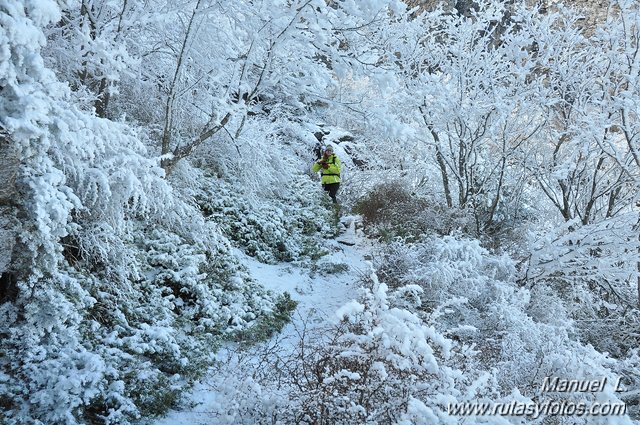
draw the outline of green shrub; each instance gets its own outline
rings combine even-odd
[[[301,188],[300,193],[296,198],[281,200],[261,200],[259,205],[253,203],[226,182],[215,181],[198,193],[196,199],[205,216],[218,225],[224,234],[248,254],[262,262],[271,264],[281,261],[309,261],[320,250],[317,235],[332,236],[337,232],[337,225],[330,208],[326,208],[323,200],[316,199],[315,192],[305,193],[305,188]]]
[[[311,273],[312,277],[317,273],[323,275],[327,275],[340,274],[349,271],[349,265],[345,263],[325,262],[315,262],[311,267]]]
[[[286,324],[290,322],[291,316],[297,306],[297,302],[293,300],[288,292],[284,292],[278,296],[272,313],[262,316],[255,325],[245,330],[240,331],[234,334],[231,339],[246,345],[251,345],[266,340],[283,329]]]

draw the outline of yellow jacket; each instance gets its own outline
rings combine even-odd
[[[328,166],[327,168],[323,168],[322,163],[325,158],[322,158],[313,164],[312,169],[313,172],[317,172],[321,171],[322,179],[322,184],[340,183],[340,174],[341,164],[339,158],[335,154],[331,154],[325,161]]]

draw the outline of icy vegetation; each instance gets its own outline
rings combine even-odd
[[[209,383],[213,401],[199,422],[221,424],[454,424],[458,423],[631,424],[640,419],[640,4],[631,0],[610,0],[587,32],[582,14],[559,2],[478,1],[411,9],[400,0],[256,0],[214,1],[0,0],[0,424],[139,424],[189,406],[189,390],[200,381]],[[615,416],[501,412],[464,416],[450,406],[465,403],[541,406],[547,400],[566,403],[623,403],[626,409]],[[321,147],[330,143],[343,164],[339,210],[334,208],[310,169]],[[548,393],[543,384],[548,377],[608,384],[598,391]],[[334,238],[344,232],[339,214],[350,215],[353,247],[344,248]],[[329,320],[310,321],[315,307],[337,305]],[[373,244],[365,270],[353,265],[363,261],[362,244]],[[280,270],[271,286],[259,264]]]

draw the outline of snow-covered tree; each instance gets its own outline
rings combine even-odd
[[[58,81],[53,72],[46,68],[40,52],[46,40],[41,28],[61,17],[55,2],[37,2],[26,6],[21,2],[5,2],[0,7],[2,64],[1,73],[0,125],[8,185],[1,195],[11,201],[2,207],[3,243],[9,251],[2,254],[0,396],[5,423],[48,423],[125,422],[141,415],[156,414],[169,406],[177,391],[203,371],[220,339],[240,331],[276,310],[275,297],[257,285],[232,255],[228,242],[213,223],[207,222],[193,202],[170,187],[157,160],[149,156],[139,133],[130,126],[100,118],[77,107],[67,85]]]

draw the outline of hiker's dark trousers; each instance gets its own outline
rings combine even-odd
[[[337,203],[336,195],[338,191],[340,183],[332,183],[330,184],[324,184],[322,185],[324,190],[327,191],[333,202],[333,203]]]

